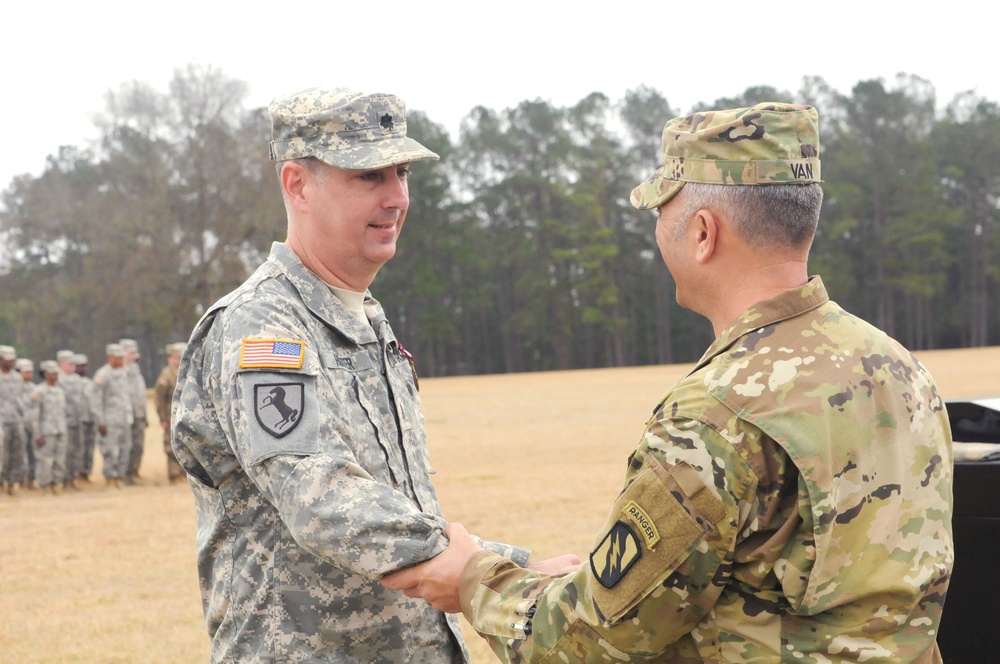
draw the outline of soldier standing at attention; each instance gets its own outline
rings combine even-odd
[[[108,361],[95,373],[96,400],[95,420],[100,436],[99,446],[103,459],[103,474],[109,487],[113,486],[119,489],[127,474],[131,449],[131,436],[134,413],[131,386],[128,374],[124,367],[125,352],[119,343],[107,344],[106,350]]]
[[[34,427],[36,439],[36,476],[39,489],[49,490],[54,494],[60,493],[62,486],[62,478],[65,474],[66,438],[66,401],[65,392],[58,385],[60,370],[56,361],[45,361],[40,364],[46,381],[35,387],[32,398],[36,405],[36,417]]]
[[[287,216],[287,241],[273,244],[269,258],[244,284],[211,307],[195,329],[181,363],[174,402],[173,447],[197,498],[200,584],[214,662],[267,661],[454,663],[468,660],[457,620],[378,584],[382,575],[426,559],[445,549],[444,521],[431,480],[424,425],[411,361],[368,288],[380,268],[393,256],[408,206],[409,163],[438,156],[406,135],[405,103],[394,95],[313,89],[275,99],[268,110],[272,124],[271,157],[276,160]],[[486,548],[524,564],[529,552],[487,542]]]
[[[96,434],[95,416],[96,404],[96,389],[93,381],[88,375],[88,357],[84,354],[78,352],[75,356],[76,372],[81,379],[83,399],[81,406],[81,422],[80,426],[81,452],[81,463],[77,477],[80,482],[90,483],[89,477],[92,471]]]
[[[120,343],[125,353],[125,360],[124,364],[129,380],[131,401],[133,408],[133,422],[131,430],[131,449],[129,455],[128,469],[124,478],[125,485],[135,484],[139,478],[139,473],[144,447],[145,432],[148,425],[147,416],[147,405],[146,384],[138,363],[139,353],[137,342],[131,339],[121,339]]]
[[[663,132],[663,166],[631,193],[634,207],[657,212],[656,242],[676,285],[677,302],[709,318],[717,338],[688,376],[679,381],[656,408],[628,464],[622,493],[611,508],[585,565],[555,577],[522,570],[479,548],[456,523],[449,526],[450,549],[425,565],[385,579],[386,586],[427,598],[440,609],[463,612],[503,660],[522,662],[941,662],[935,640],[953,561],[951,526],[952,466],[950,431],[943,401],[926,369],[892,338],[831,302],[820,278],[807,276],[807,260],[822,204],[817,113],[813,107],[768,103],[742,109],[704,112],[668,121]]]
[[[32,360],[25,358],[19,358],[15,363],[15,369],[20,375],[22,380],[17,397],[18,409],[20,414],[19,421],[21,428],[19,434],[21,442],[21,457],[23,461],[20,471],[16,473],[15,480],[28,489],[35,489],[35,446],[34,423],[37,418],[35,403],[32,399],[35,385],[32,381],[34,372],[34,366]]]
[[[172,484],[185,478],[185,473],[178,463],[171,446],[171,428],[170,423],[173,394],[177,384],[177,372],[186,344],[182,342],[166,345],[166,351],[167,365],[161,371],[155,385],[155,406],[163,431],[163,446],[166,457],[167,465],[168,480]]]
[[[66,415],[67,435],[66,446],[65,475],[62,479],[64,488],[79,489],[76,480],[82,461],[81,426],[81,415],[84,405],[83,383],[76,373],[75,354],[72,350],[59,350],[57,354],[57,362],[60,370],[58,386],[66,392]]]
[[[10,439],[14,437],[16,425],[16,401],[15,396],[18,392],[19,378],[13,367],[16,356],[16,351],[12,346],[2,345],[0,349],[0,480],[6,483],[7,493],[16,493],[9,481],[10,452],[8,448],[11,444]]]
[[[25,409],[21,398],[23,383],[21,369],[25,364],[32,365],[31,361],[24,358],[18,358],[13,362],[11,371],[6,374],[0,373],[0,380],[4,381],[0,389],[0,399],[7,400],[9,407],[4,407],[12,418],[10,426],[4,426],[0,435],[6,442],[1,451],[4,458],[0,458],[0,486],[5,486],[8,495],[15,496],[19,487],[24,485],[26,473],[26,456],[29,442],[25,438]]]

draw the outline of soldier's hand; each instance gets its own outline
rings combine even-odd
[[[458,613],[461,609],[459,590],[459,585],[462,573],[469,558],[481,549],[477,543],[460,524],[452,523],[444,530],[450,541],[448,548],[437,556],[423,563],[383,577],[380,583],[387,588],[402,591],[407,597],[423,599],[436,609],[450,613]]]
[[[36,441],[36,445],[39,447],[43,447],[45,444],[45,439],[43,438],[38,438]]]
[[[103,425],[101,425],[97,427],[100,434],[100,435],[105,436],[107,433],[107,427]]]

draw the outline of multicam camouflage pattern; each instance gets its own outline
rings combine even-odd
[[[173,396],[177,383],[177,371],[173,366],[167,365],[161,371],[154,386],[154,400],[155,408],[163,429],[163,446],[166,457],[168,478],[171,482],[184,478],[185,474],[174,455],[171,443],[171,411]],[[178,358],[183,352],[183,345],[172,344],[166,348],[169,355],[175,353]]]
[[[42,383],[34,387],[32,399],[36,405],[33,429],[37,440],[42,440],[44,444],[35,447],[36,467],[36,478],[39,487],[43,488],[64,481],[66,477],[66,402],[64,391],[57,386]]]
[[[654,209],[672,198],[686,182],[732,185],[801,184],[820,183],[818,115],[814,107],[768,102],[748,108],[701,112],[667,121],[662,134],[663,165],[631,192],[631,203],[638,209]]]
[[[19,418],[17,403],[17,396],[20,392],[22,379],[19,373],[11,369],[7,371],[0,370],[0,481],[13,481],[18,454],[14,447],[17,443],[15,439],[19,439],[16,422]],[[6,354],[7,359],[13,352],[13,347],[5,346],[11,351]]]
[[[354,170],[364,170],[429,159],[439,159],[437,155],[406,135],[406,109],[403,100],[391,94],[364,94],[344,88],[326,89],[312,88],[272,100],[269,109],[272,126],[272,140],[269,146],[271,159],[279,162],[312,156],[336,167]]]
[[[212,661],[461,662],[467,659],[456,616],[447,617],[424,602],[384,588],[378,581],[385,574],[423,561],[445,549],[444,521],[431,480],[423,417],[412,370],[379,304],[369,297],[365,303],[369,321],[361,321],[283,244],[277,243],[266,261],[245,284],[216,304],[196,327],[182,361],[173,408],[173,448],[195,494],[198,518],[198,560],[205,616],[212,643]],[[305,345],[300,369],[240,368],[244,339],[278,339]],[[282,428],[269,423],[271,401],[256,399],[263,389],[269,397],[277,385],[284,389],[283,405],[296,412]],[[487,542],[489,549],[525,563],[529,552]]]
[[[751,307],[717,339],[693,371],[675,385],[655,411],[628,465],[625,487],[596,540],[591,559],[577,572],[557,578],[519,570],[490,554],[478,553],[466,568],[461,591],[463,611],[504,661],[587,662],[940,662],[935,640],[953,560],[951,529],[951,439],[945,408],[930,376],[912,355],[883,333],[830,302],[821,281],[814,277],[808,284]],[[635,536],[618,540],[624,546],[602,547],[606,535],[627,529]]]

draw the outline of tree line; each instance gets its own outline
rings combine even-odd
[[[371,287],[424,376],[494,373],[695,361],[713,340],[709,323],[674,303],[673,285],[654,244],[654,215],[631,208],[628,192],[660,163],[660,134],[666,119],[695,110],[672,108],[660,90],[642,86],[614,101],[598,91],[567,107],[530,99],[508,109],[472,108],[455,136],[418,109],[408,113],[409,134],[442,156],[440,161],[414,164],[410,208],[398,252]],[[47,358],[66,346],[92,355],[95,366],[102,362],[104,344],[124,336],[140,340],[147,377],[154,375],[165,343],[185,339],[210,303],[240,283],[284,236],[285,217],[274,168],[267,158],[269,131],[266,109],[244,107],[248,86],[212,67],[178,68],[166,92],[136,81],[106,94],[106,107],[96,121],[100,138],[92,147],[60,146],[39,176],[20,175],[3,191],[0,215],[0,338],[27,357]],[[696,106],[700,109],[736,107],[777,100],[816,105],[820,113],[825,202],[809,270],[822,275],[834,299],[915,349],[1000,345],[998,198],[1000,194],[1000,105],[973,93],[960,94],[939,111],[931,82],[902,74],[888,86],[883,80],[859,81],[848,95],[832,89],[820,78],[806,78],[796,93],[762,86]]]

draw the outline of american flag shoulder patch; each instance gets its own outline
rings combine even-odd
[[[278,339],[255,339],[250,338],[242,340],[239,368],[266,368],[299,369],[303,365],[305,341],[300,340]]]

